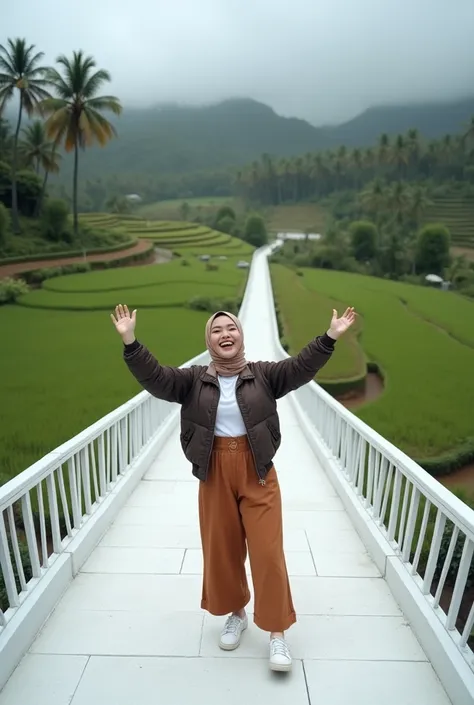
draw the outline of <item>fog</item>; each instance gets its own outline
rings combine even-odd
[[[250,97],[270,105],[281,114],[305,118],[317,125],[344,121],[372,105],[426,101],[463,97],[474,94],[474,0],[372,0],[138,0],[81,0],[80,4],[58,0],[23,0],[2,8],[0,43],[5,44],[8,37],[24,37],[45,53],[45,63],[53,63],[58,55],[80,49],[94,56],[99,67],[110,70],[113,84],[104,91],[119,96],[125,106],[144,106],[164,102],[203,104],[231,97]]]

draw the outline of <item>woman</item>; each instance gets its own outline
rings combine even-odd
[[[291,657],[284,633],[296,621],[283,550],[282,513],[279,484],[272,460],[281,442],[276,400],[309,382],[331,357],[335,342],[355,321],[354,309],[349,307],[339,319],[335,310],[327,333],[312,340],[298,355],[279,362],[247,362],[245,358],[243,332],[239,319],[221,310],[210,317],[205,330],[206,345],[212,360],[211,365],[176,368],[161,365],[135,337],[136,311],[130,315],[127,306],[118,305],[111,318],[124,343],[124,359],[131,373],[150,394],[161,399],[181,404],[181,443],[185,456],[192,464],[192,472],[199,480],[199,515],[204,567],[201,607],[214,615],[229,615],[220,637],[219,648],[231,651],[239,646],[242,632],[249,626],[245,609],[250,599],[245,567],[248,546],[255,596],[254,621],[258,627],[270,633],[270,669],[278,671],[290,671]]]

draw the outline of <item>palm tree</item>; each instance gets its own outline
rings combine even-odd
[[[100,113],[106,109],[119,116],[122,110],[119,99],[113,96],[96,96],[103,83],[111,81],[111,75],[104,69],[93,71],[97,62],[90,56],[85,56],[82,51],[78,51],[69,59],[63,55],[59,56],[57,61],[63,68],[64,77],[55,69],[49,69],[48,78],[51,82],[58,97],[49,98],[42,102],[42,108],[49,117],[46,124],[47,134],[58,143],[64,142],[66,152],[74,151],[73,200],[74,234],[78,236],[78,210],[77,201],[79,149],[84,149],[96,143],[103,147],[116,134],[115,127]]]
[[[46,89],[49,84],[47,77],[47,68],[38,64],[44,56],[43,52],[34,53],[35,45],[27,46],[26,40],[18,38],[14,40],[8,38],[8,46],[0,45],[0,113],[15,94],[15,90],[19,90],[19,109],[13,144],[12,175],[12,221],[14,233],[20,232],[20,226],[18,210],[17,182],[16,178],[18,161],[18,140],[24,110],[30,118],[39,107],[41,101],[51,96]]]
[[[418,229],[428,208],[434,204],[432,202],[428,197],[426,189],[419,185],[412,190],[410,197],[408,209],[411,218],[415,225],[416,229]]]
[[[59,155],[55,155],[54,164],[52,164],[53,153],[55,146],[53,142],[48,141],[44,123],[40,120],[36,120],[23,129],[24,139],[20,144],[19,149],[22,157],[28,167],[32,166],[38,175],[41,167],[46,171],[58,171],[57,164]]]
[[[36,217],[40,212],[46,189],[49,173],[57,173],[59,170],[59,164],[62,156],[56,152],[58,144],[48,141],[44,123],[40,120],[36,120],[23,131],[25,138],[20,145],[20,151],[22,157],[28,166],[33,166],[38,176],[42,167],[44,174],[41,192],[36,204],[35,213]]]

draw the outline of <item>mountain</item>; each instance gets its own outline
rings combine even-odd
[[[304,120],[279,116],[272,108],[250,99],[236,99],[202,107],[186,107],[174,105],[163,105],[145,109],[125,108],[121,118],[113,118],[119,137],[113,140],[104,148],[89,148],[80,158],[80,180],[117,175],[160,175],[181,174],[206,170],[220,170],[249,163],[265,152],[280,157],[301,155],[307,152],[337,147],[344,143],[347,147],[363,147],[376,143],[381,133],[398,134],[415,127],[428,139],[462,131],[474,113],[474,97],[463,100],[435,104],[377,107],[369,109],[353,119],[337,126],[317,127]],[[68,155],[63,162],[60,179],[69,185],[72,168],[72,158]]]
[[[393,135],[407,132],[410,128],[417,128],[425,139],[434,139],[450,134],[463,132],[474,113],[474,98],[467,98],[459,101],[420,104],[416,105],[399,105],[383,106],[370,108],[351,120],[335,127],[318,128],[325,147],[333,148],[344,144],[349,147],[367,147],[373,145],[382,133]]]
[[[125,109],[120,119],[113,119],[120,139],[110,141],[105,149],[94,148],[81,155],[82,173],[100,172],[100,175],[127,172],[145,173],[181,173],[200,170],[226,168],[230,165],[244,164],[257,158],[264,152],[289,156],[306,152],[314,147],[316,129],[306,121],[294,118],[285,118],[278,115],[270,107],[251,100],[230,100],[204,107],[165,106],[146,109]]]

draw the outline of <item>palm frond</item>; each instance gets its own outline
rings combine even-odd
[[[0,88],[0,114],[2,113],[6,104],[10,101],[14,94],[14,85],[10,85]]]
[[[61,98],[67,99],[72,97],[72,91],[70,86],[66,82],[59,72],[56,69],[52,68],[47,70],[47,80],[54,88]]]
[[[31,45],[28,50],[25,57],[25,64],[26,62],[25,72],[30,74],[33,72],[44,71],[43,67],[35,67],[44,57],[44,52],[39,52],[34,56],[30,59],[30,53],[34,50],[34,45]]]
[[[122,110],[122,106],[118,98],[114,96],[99,96],[101,97],[93,98],[87,100],[86,105],[91,108],[95,110],[108,110],[112,112],[117,115],[121,114]]]
[[[116,133],[112,124],[103,116],[98,112],[90,108],[85,108],[81,115],[80,122],[81,135],[84,146],[90,146],[96,142],[103,147]]]
[[[62,140],[70,122],[70,110],[68,105],[63,105],[52,111],[51,115],[47,120],[45,124],[46,133],[48,137],[58,142],[62,141]],[[59,99],[50,99],[53,101]]]
[[[91,97],[98,91],[102,84],[106,82],[110,82],[111,78],[109,73],[104,70],[99,70],[92,75],[93,76],[88,77],[83,87],[82,93],[86,99]]]
[[[12,64],[9,60],[10,58],[8,54],[6,57],[0,55],[0,67],[8,73],[11,77],[15,75],[15,70]],[[5,48],[0,45],[0,49],[4,49]]]
[[[49,114],[59,111],[64,108],[68,107],[69,104],[64,99],[60,98],[56,98],[48,97],[41,102],[41,108],[44,113]]]

